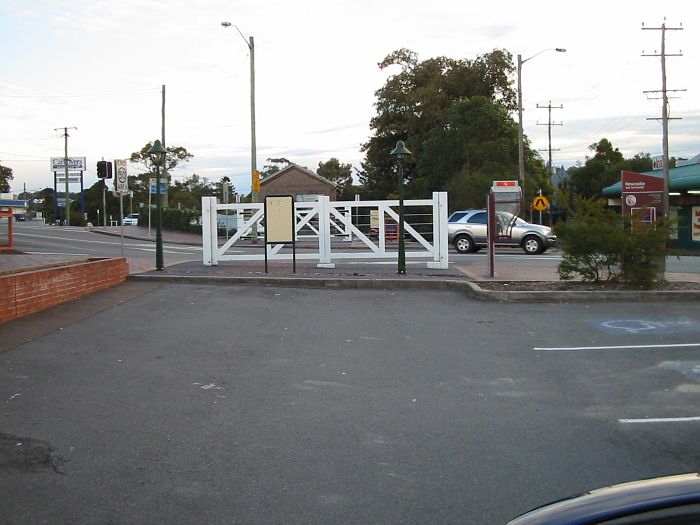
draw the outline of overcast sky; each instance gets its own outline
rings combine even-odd
[[[567,166],[586,159],[588,145],[606,137],[628,157],[640,152],[661,154],[661,123],[646,118],[662,114],[659,100],[648,101],[642,91],[661,89],[661,60],[640,55],[660,51],[661,31],[642,31],[642,27],[682,26],[684,31],[667,31],[667,53],[684,53],[667,59],[668,89],[688,89],[671,100],[671,116],[683,118],[670,122],[670,155],[688,158],[700,152],[700,3],[683,0],[558,2],[501,0],[497,2],[435,1],[333,0],[1,0],[0,9],[0,162],[14,170],[13,193],[53,186],[49,158],[63,156],[64,142],[56,128],[69,126],[69,156],[87,156],[86,188],[94,183],[97,160],[125,158],[161,133],[161,85],[166,85],[166,144],[184,146],[194,157],[188,167],[173,173],[179,180],[194,173],[214,181],[228,174],[239,192],[250,192],[250,111],[248,47],[234,27],[222,28],[221,21],[229,21],[255,40],[258,167],[271,157],[283,157],[312,169],[332,157],[360,168],[360,146],[370,135],[369,122],[374,113],[375,92],[396,69],[380,71],[376,64],[392,51],[404,46],[416,52],[420,60],[438,56],[470,59],[499,47],[528,58],[547,48],[566,47],[567,53],[545,52],[523,65],[524,129],[536,149],[547,149],[546,111],[536,105],[564,106],[553,111],[552,120],[563,125],[553,127],[553,164]]]

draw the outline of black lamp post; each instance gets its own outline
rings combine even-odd
[[[398,160],[399,168],[399,219],[398,232],[399,240],[398,263],[398,274],[406,274],[405,250],[404,229],[404,185],[403,162],[403,158],[411,153],[405,146],[404,142],[399,140],[395,148],[391,151],[391,155],[395,156]]]
[[[156,169],[156,206],[157,210],[156,231],[156,271],[162,271],[164,267],[162,237],[161,195],[160,171],[160,167],[164,164],[167,151],[161,144],[160,140],[155,140],[153,146],[149,149],[148,154],[152,163]]]

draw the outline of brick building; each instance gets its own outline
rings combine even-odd
[[[261,203],[267,195],[292,195],[295,201],[301,202],[306,201],[316,201],[318,195],[330,196],[330,200],[337,200],[337,189],[335,183],[313,172],[294,163],[290,163],[286,167],[262,180],[258,198]]]

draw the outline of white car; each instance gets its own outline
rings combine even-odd
[[[123,218],[123,225],[130,225],[137,226],[138,224],[139,213],[133,213],[128,215]]]

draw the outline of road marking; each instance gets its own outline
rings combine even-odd
[[[588,350],[612,350],[635,349],[647,349],[670,348],[700,347],[700,343],[683,343],[679,344],[666,344],[644,345],[629,345],[607,346],[594,346],[572,347],[534,347],[533,350],[538,351],[565,351]]]
[[[672,319],[619,319],[603,321],[593,321],[592,324],[601,331],[618,335],[647,333],[651,332],[658,333],[687,332],[696,332],[700,331],[700,322],[689,318],[683,317]]]
[[[700,421],[700,416],[692,416],[688,417],[664,418],[654,418],[632,419],[618,419],[619,422],[625,424],[633,424],[656,423],[662,423],[685,422],[691,422]]]

